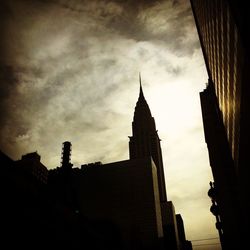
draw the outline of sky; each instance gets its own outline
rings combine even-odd
[[[207,194],[212,177],[203,129],[199,93],[206,87],[207,75],[189,0],[126,0],[8,0],[1,2],[0,13],[1,18],[0,65],[0,110],[1,116],[0,149],[14,160],[20,159],[23,154],[36,151],[40,154],[42,163],[50,169],[60,166],[62,141],[72,142],[72,162],[76,168],[82,164],[99,161],[105,163],[129,159],[128,136],[132,135],[132,123],[135,105],[139,96],[139,71],[142,79],[143,92],[155,121],[161,142],[168,199],[174,203],[176,212],[181,214],[184,221],[187,240],[193,240],[193,249],[214,250],[219,249],[214,217],[209,210],[211,202]],[[212,238],[216,239],[198,241]]]

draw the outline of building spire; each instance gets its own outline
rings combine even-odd
[[[159,187],[160,198],[161,202],[167,201],[164,174],[162,155],[159,136],[158,136],[156,128],[154,119],[151,114],[151,112],[143,93],[141,79],[141,75],[139,71],[139,77],[140,91],[138,100],[135,107],[134,116],[132,124],[132,135],[129,142],[129,151],[130,159],[137,159],[149,157],[153,157],[152,158],[157,169],[157,172]]]
[[[139,83],[140,85],[139,96],[138,100],[136,104],[134,116],[134,119],[141,120],[141,121],[145,119],[143,118],[150,119],[151,115],[151,113],[143,92],[141,80],[141,74],[139,71]]]
[[[139,97],[143,97],[145,100],[142,88],[141,79],[141,74],[139,71],[139,80],[140,88],[140,92]]]

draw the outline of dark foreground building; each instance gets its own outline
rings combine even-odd
[[[250,190],[249,181],[250,174],[249,161],[250,137],[250,118],[249,114],[250,100],[250,60],[250,41],[249,37],[250,33],[250,20],[249,16],[250,10],[246,1],[224,0],[191,0],[191,4],[199,36],[209,78],[207,88],[200,94],[204,128],[206,142],[208,147],[210,162],[214,179],[209,194],[212,199],[213,204],[211,210],[217,218],[217,226],[220,236],[223,249],[244,249],[244,240],[248,244],[246,239],[249,233]]]
[[[6,207],[11,204],[13,216],[7,210],[8,216],[12,217],[11,223],[5,222],[11,236],[11,229],[16,223],[21,226],[26,222],[29,226],[29,230],[24,232],[20,230],[20,234],[15,231],[23,246],[29,248],[36,241],[43,237],[43,242],[37,247],[43,249],[46,245],[66,247],[70,249],[78,249],[97,250],[101,249],[118,250],[161,250],[165,249],[174,250],[192,250],[191,242],[186,241],[183,222],[180,216],[175,214],[175,210],[172,202],[167,200],[163,163],[159,137],[155,125],[154,121],[140,85],[140,93],[135,109],[132,127],[133,134],[130,138],[129,144],[130,160],[103,164],[99,162],[84,164],[79,168],[74,168],[71,162],[71,142],[63,142],[61,167],[48,171],[40,161],[40,156],[35,152],[23,156],[21,160],[15,162],[7,157],[2,157],[11,170],[25,173],[24,181],[11,191],[10,200],[6,203]],[[18,204],[23,204],[22,209],[17,212]],[[7,184],[11,187],[17,181],[12,181]],[[32,183],[32,187],[28,185],[24,183]],[[43,235],[43,230],[47,236]]]
[[[73,169],[71,178],[74,180],[71,187],[75,195],[75,199],[72,203],[78,211],[86,217],[90,221],[98,221],[113,227],[114,231],[114,240],[116,240],[116,249],[163,249],[163,231],[159,195],[157,175],[157,170],[155,165],[151,158],[145,158],[141,159],[129,160],[107,164],[101,164],[99,163],[82,165],[81,170]],[[106,233],[105,226],[102,234],[104,238]],[[111,234],[108,238],[112,239]]]

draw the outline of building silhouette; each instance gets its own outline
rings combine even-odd
[[[71,161],[71,148],[72,146],[70,142],[66,141],[63,144],[61,160],[62,160],[61,162],[61,166],[62,168],[67,170],[68,169],[72,168],[72,165],[70,161]]]
[[[162,222],[164,229],[167,224],[166,216],[167,206],[167,197],[163,164],[161,148],[160,144],[160,140],[157,132],[154,119],[151,114],[151,112],[147,103],[144,96],[141,84],[141,76],[140,79],[140,91],[138,100],[135,107],[134,116],[132,124],[132,136],[129,137],[129,149],[130,159],[135,159],[148,157],[152,157],[157,169],[157,173],[159,189],[160,201],[162,216]]]
[[[48,175],[48,171],[46,167],[41,163],[40,159],[41,159],[40,155],[36,152],[31,152],[33,153],[29,153],[22,156],[21,160],[16,161],[15,164],[16,166],[32,176],[42,183],[46,184],[47,183]]]
[[[78,198],[79,210],[90,220],[106,221],[112,224],[116,229],[119,236],[119,244],[117,244],[117,249],[163,249],[163,232],[159,193],[157,175],[157,169],[151,157],[145,158],[128,160],[106,164],[83,165],[80,173],[75,176],[75,187],[78,192],[76,195]]]
[[[209,153],[210,163],[214,180],[209,191],[209,195],[212,200],[212,205],[211,210],[217,219],[216,225],[219,232],[223,249],[243,249],[244,242],[249,232],[250,190],[248,182],[250,174],[248,165],[249,159],[250,128],[249,109],[250,95],[249,82],[250,78],[249,47],[250,41],[249,37],[250,29],[249,8],[244,1],[226,0],[191,0],[191,4],[200,41],[209,78],[207,88],[200,94],[205,138]]]
[[[184,228],[184,224],[181,214],[176,214],[176,219],[178,234],[179,240],[181,247],[181,249],[190,250],[192,249],[192,245],[191,241],[186,240],[185,230]]]
[[[192,243],[186,240],[183,222],[180,215],[176,215],[173,203],[167,200],[163,163],[160,141],[152,115],[143,93],[140,78],[140,90],[134,113],[132,125],[132,134],[129,138],[129,151],[130,159],[122,161],[104,164],[97,162],[82,164],[80,168],[72,166],[71,159],[72,144],[68,141],[63,142],[60,167],[49,170],[40,162],[40,157],[36,151],[22,156],[21,160],[13,161],[4,154],[0,154],[0,161],[6,171],[6,182],[9,198],[5,200],[7,218],[12,218],[7,220],[2,225],[8,232],[5,238],[7,242],[13,237],[18,237],[21,246],[30,249],[36,240],[38,243],[43,230],[47,230],[49,237],[43,237],[43,242],[36,249],[42,249],[47,245],[54,247],[66,247],[70,249],[85,249],[98,250],[102,249],[117,250],[188,250],[192,249]],[[25,224],[24,220],[30,226],[28,231],[21,231],[19,226]],[[17,225],[20,232],[10,230]],[[21,203],[23,207],[16,212],[14,208],[19,208]]]

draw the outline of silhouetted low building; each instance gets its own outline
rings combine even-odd
[[[71,181],[67,188],[72,198],[71,202],[67,202],[74,211],[83,215],[89,221],[100,223],[104,223],[103,232],[100,232],[107,241],[112,238],[117,244],[116,249],[162,249],[163,245],[163,233],[157,174],[157,169],[151,158],[144,158],[104,164],[96,163],[83,165],[81,169],[73,168],[70,174]],[[57,173],[51,171],[54,176],[52,184],[58,193],[65,192],[65,183],[61,182],[64,188],[59,186],[60,180],[56,180],[56,174],[59,178],[64,179],[63,173],[58,168]],[[110,226],[114,229],[108,232],[105,229],[105,224]],[[55,191],[55,196],[60,196],[65,198],[68,196],[57,194]]]
[[[165,245],[169,247],[171,249],[176,249],[180,250],[180,243],[178,230],[176,218],[174,205],[173,205],[172,201],[168,201],[167,204],[166,214],[166,218],[167,224],[166,224],[164,229],[166,233],[165,234],[165,239],[166,243]]]
[[[47,169],[40,161],[41,157],[40,156],[37,152],[31,152],[33,153],[29,153],[22,156],[21,160],[16,161],[15,164],[18,168],[22,168],[25,171],[33,176],[39,181],[44,184],[47,183],[48,174],[48,170]]]
[[[41,249],[46,246],[45,242],[48,242],[48,237],[45,237],[42,242],[40,238],[44,231],[50,231],[50,227],[51,223],[48,219],[47,213],[48,205],[46,190],[46,180],[43,175],[38,174],[36,167],[40,165],[40,158],[37,153],[33,154],[29,154],[22,157],[22,160],[14,161],[6,156],[1,157],[1,169],[5,169],[4,177],[1,183],[1,244],[9,249],[23,248],[27,249],[31,249],[35,242],[36,249]],[[42,171],[44,171],[46,176],[46,167],[42,164]],[[6,159],[2,161],[3,158]],[[37,245],[40,242],[38,247]]]
[[[84,168],[78,178],[78,188],[77,186],[79,201],[79,208],[88,219],[108,220],[118,228],[124,249],[160,249],[160,245],[163,238],[163,233],[161,212],[157,176],[157,170],[155,164],[150,158],[123,161],[86,168]]]
[[[182,217],[180,214],[176,214],[176,221],[177,225],[178,233],[180,244],[180,249],[183,250],[192,250],[192,245],[191,241],[187,241],[186,239],[184,225]]]

